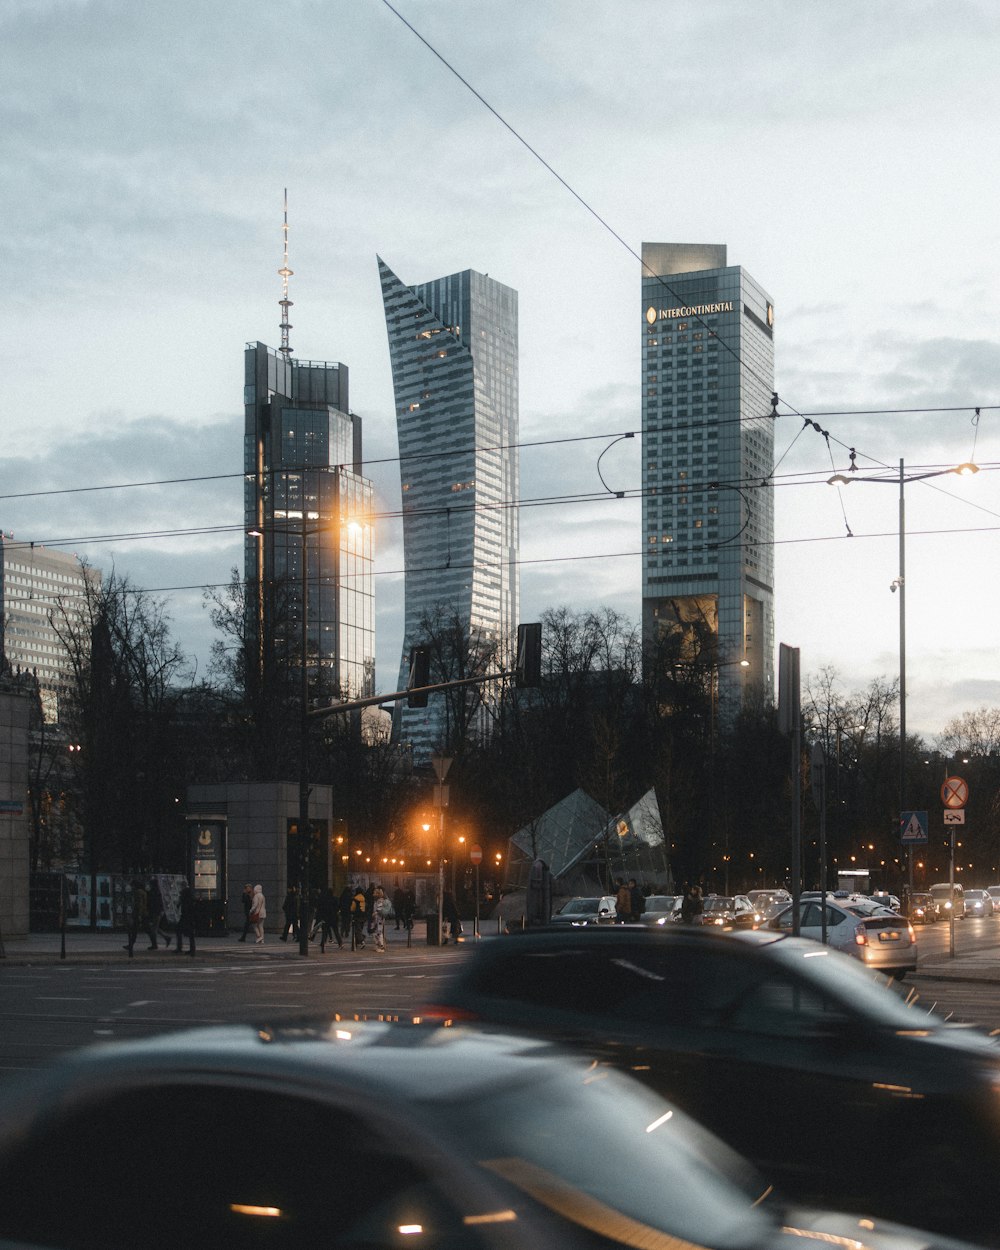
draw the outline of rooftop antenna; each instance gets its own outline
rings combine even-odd
[[[288,232],[287,187],[284,192],[283,245],[283,266],[278,272],[282,279],[282,297],[279,302],[282,312],[282,319],[280,323],[281,337],[280,351],[287,360],[291,356],[292,349],[289,343],[289,332],[292,327],[288,320],[288,311],[293,302],[288,297],[288,279],[293,273],[288,264]]]

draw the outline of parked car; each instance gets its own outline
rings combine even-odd
[[[598,896],[596,897],[577,897],[569,899],[551,918],[551,924],[585,926],[597,924],[614,923],[616,916],[614,896]]]
[[[937,910],[933,896],[925,892],[913,892],[908,896],[908,900],[903,914],[914,924],[925,924],[934,923],[937,919]]]
[[[979,1031],[948,1024],[904,1002],[884,979],[834,950],[775,931],[722,932],[710,926],[669,925],[659,929],[614,926],[588,933],[542,931],[483,941],[441,989],[427,1011],[436,1018],[485,1022],[555,1038],[580,1048],[601,1066],[630,1070],[748,1156],[795,1201],[840,1205],[1000,1245],[995,1193],[1000,1166],[1000,1119],[995,1102],[1000,1081],[1000,1045]],[[836,1130],[848,1115],[851,1132],[843,1139]]]
[[[826,902],[826,944],[860,960],[868,966],[900,979],[917,967],[917,938],[910,922],[889,909],[862,896],[853,896],[847,899]],[[823,910],[820,901],[808,900],[800,905],[800,936],[818,941],[823,939]],[[766,922],[767,927],[782,932],[793,933],[793,908],[789,906]]]
[[[0,1112],[0,1240],[58,1250],[97,1250],[112,1246],[167,1250],[183,1246],[352,1249],[411,1246],[435,1250],[599,1250],[626,1246],[707,1247],[713,1250],[794,1250],[803,1237],[876,1250],[958,1250],[954,1243],[828,1211],[800,1211],[780,1203],[749,1165],[653,1091],[613,1072],[591,1080],[592,1063],[535,1040],[394,1025],[293,1024],[281,1028],[240,1026],[200,1030],[78,1052],[5,1101]],[[143,1145],[147,1126],[155,1136],[155,1160]]]
[[[679,895],[650,895],[646,900],[646,907],[639,919],[642,924],[661,926],[679,919],[683,897]]]
[[[742,895],[730,896],[709,895],[704,901],[702,917],[702,923],[727,928],[755,928],[758,922],[757,914],[753,905],[747,897]]]
[[[964,911],[966,916],[981,917],[987,917],[994,915],[994,908],[993,901],[990,896],[985,890],[972,889],[964,891]]]

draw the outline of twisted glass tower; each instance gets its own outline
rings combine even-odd
[[[422,641],[422,623],[436,617],[457,621],[479,638],[498,640],[505,652],[516,629],[518,606],[518,353],[517,292],[471,269],[409,288],[378,258],[392,370],[400,457],[405,581],[405,624],[399,689],[407,683],[410,646]],[[416,757],[448,748],[442,698],[432,695],[426,709],[401,709],[400,736],[411,743]]]

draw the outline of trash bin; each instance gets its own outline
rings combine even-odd
[[[426,919],[427,935],[427,944],[437,946],[441,945],[441,936],[439,922],[439,917],[436,911],[428,914]]]

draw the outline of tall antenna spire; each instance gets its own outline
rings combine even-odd
[[[282,318],[280,323],[281,337],[280,352],[287,358],[291,355],[292,349],[289,343],[289,332],[292,327],[288,320],[288,311],[293,302],[288,298],[288,279],[293,273],[288,264],[288,232],[287,187],[284,192],[283,245],[283,266],[278,272],[282,279],[282,297],[279,302],[282,312]]]

